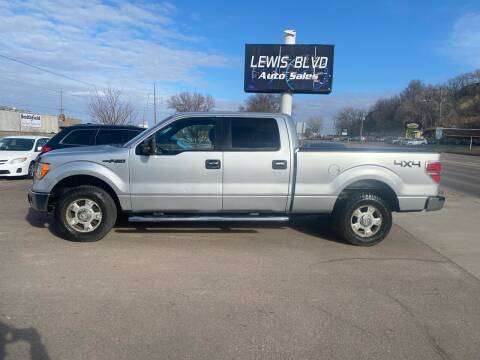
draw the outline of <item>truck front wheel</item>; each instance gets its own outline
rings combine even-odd
[[[62,237],[68,240],[82,242],[88,242],[97,241],[104,237],[111,229],[115,223],[117,215],[117,209],[115,203],[110,195],[104,190],[95,186],[83,185],[68,190],[62,193],[59,198],[55,210],[55,218],[58,231]]]
[[[392,216],[388,205],[382,197],[372,193],[356,193],[345,200],[336,213],[338,230],[341,237],[349,243],[358,246],[372,246],[382,241],[389,234],[392,224]]]

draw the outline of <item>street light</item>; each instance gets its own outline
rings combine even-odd
[[[361,121],[360,137],[360,142],[363,142],[363,130],[365,118],[365,116],[366,115],[362,114]]]

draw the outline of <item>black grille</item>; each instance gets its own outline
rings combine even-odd
[[[6,170],[0,170],[0,175],[10,174],[10,171]]]

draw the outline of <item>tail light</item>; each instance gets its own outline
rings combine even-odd
[[[46,153],[52,150],[53,149],[49,146],[45,145],[41,148],[40,152],[41,154]]]
[[[427,162],[426,167],[426,173],[437,183],[439,183],[441,179],[442,165],[440,162]]]

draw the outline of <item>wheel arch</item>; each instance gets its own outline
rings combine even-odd
[[[57,200],[63,193],[69,189],[74,188],[81,185],[88,185],[95,186],[104,190],[111,196],[115,203],[118,212],[121,212],[122,210],[119,199],[116,193],[112,187],[105,181],[97,177],[90,175],[71,175],[64,178],[57,183],[52,189],[50,193],[51,195],[49,198],[49,207],[55,206]]]
[[[372,193],[383,198],[387,203],[392,211],[399,211],[400,207],[399,206],[398,196],[391,186],[384,182],[380,180],[372,179],[361,179],[349,184],[342,189],[336,201],[334,208],[338,208],[344,200],[352,196],[353,194],[361,192],[367,192]]]

